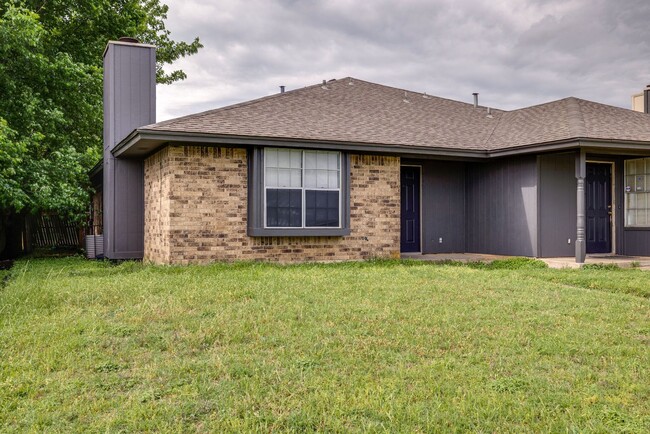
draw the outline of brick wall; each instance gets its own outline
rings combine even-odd
[[[144,237],[145,260],[157,263],[171,263],[170,253],[171,205],[172,198],[171,189],[174,173],[170,158],[170,148],[167,147],[145,160],[144,179],[145,218]]]
[[[399,257],[400,239],[400,161],[398,157],[350,155],[350,178],[351,234],[343,237],[248,237],[247,232],[247,155],[245,149],[184,146],[169,146],[145,160],[145,260],[157,263],[182,264],[240,260],[265,260],[277,262],[332,261],[365,259],[375,257]]]

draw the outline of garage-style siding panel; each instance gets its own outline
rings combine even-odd
[[[467,252],[476,253],[533,256],[537,256],[537,160],[535,156],[526,156],[499,160],[488,163],[467,163],[466,224]]]
[[[448,161],[422,161],[411,163],[422,165],[422,253],[463,253],[465,249],[465,163]],[[402,164],[412,164],[406,162]]]
[[[565,153],[561,154],[545,155],[540,156],[540,257],[571,257],[575,255],[576,220],[577,211],[576,198],[575,153]]]

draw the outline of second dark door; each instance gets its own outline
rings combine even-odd
[[[610,253],[612,250],[611,239],[611,215],[612,211],[611,176],[611,164],[587,163],[586,184],[586,249],[587,253]]]
[[[404,166],[401,169],[401,252],[420,252],[420,167]]]

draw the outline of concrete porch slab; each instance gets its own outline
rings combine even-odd
[[[465,263],[470,262],[491,262],[495,260],[510,258],[514,256],[494,255],[488,254],[466,253],[420,254],[422,253],[401,253],[401,259],[411,259],[437,262],[452,261],[456,261]]]
[[[491,262],[495,260],[511,258],[514,256],[468,253],[432,254],[410,253],[402,253],[400,258],[438,262],[451,261],[457,261],[465,263],[470,262]],[[650,270],[650,257],[634,256],[620,256],[619,255],[587,255],[585,262],[587,264],[614,264],[622,268],[636,268]],[[583,264],[576,263],[574,257],[558,257],[554,258],[536,258],[544,262],[551,268],[580,268]]]
[[[612,264],[616,265],[622,268],[632,268],[634,267],[642,269],[650,270],[650,257],[613,255],[609,254],[605,255],[586,255],[585,264],[601,264],[605,265]],[[550,268],[579,268],[584,264],[579,264],[575,262],[575,258],[571,257],[560,257],[556,258],[538,258],[547,263]]]

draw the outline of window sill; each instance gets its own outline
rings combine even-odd
[[[346,236],[350,234],[350,228],[298,228],[294,229],[288,228],[253,228],[249,227],[247,232],[248,236],[255,237],[307,237],[311,236],[320,237],[335,237]]]
[[[627,226],[623,228],[626,231],[650,231],[650,227],[648,226]]]

